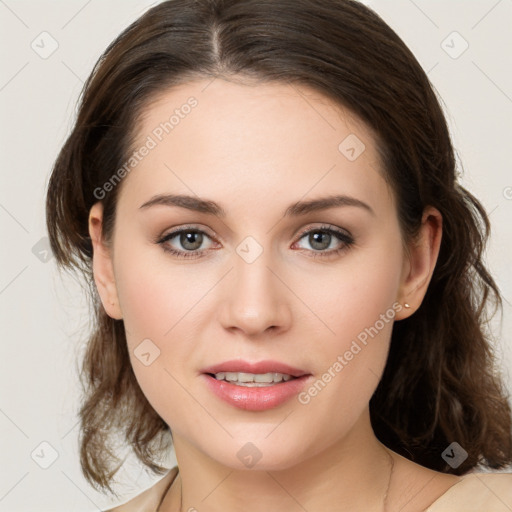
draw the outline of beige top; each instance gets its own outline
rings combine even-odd
[[[471,473],[462,476],[460,480],[428,507],[424,512],[512,512],[512,473]],[[154,485],[128,502],[104,512],[155,512],[167,491],[178,473],[178,467],[174,466],[168,474]]]
[[[430,506],[424,512],[512,512],[512,473],[471,473],[462,476],[461,480],[451,487]]]

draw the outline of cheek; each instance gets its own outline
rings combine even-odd
[[[191,308],[197,301],[200,290],[194,291],[190,275],[179,269],[173,269],[172,274],[168,269],[149,264],[147,256],[134,254],[118,262],[116,268],[117,289],[122,312],[131,364],[137,381],[147,400],[167,424],[180,424],[179,416],[194,416],[197,412],[190,408],[190,398],[183,388],[184,379],[180,373],[192,361],[194,347],[189,330],[190,322],[193,318]]]
[[[135,343],[137,339],[154,338],[158,340],[164,340],[171,337],[174,327],[181,321],[186,321],[186,310],[190,308],[197,294],[194,290],[192,277],[185,267],[172,268],[160,260],[156,262],[147,251],[140,251],[118,261],[116,265],[116,273],[117,289],[124,322],[130,341]]]
[[[335,279],[324,279],[322,288],[310,286],[309,290],[318,290],[310,296],[311,308],[320,313],[321,317],[332,332],[328,332],[330,340],[338,339],[337,348],[341,348],[355,338],[366,329],[378,322],[378,327],[382,327],[380,320],[384,314],[387,320],[393,319],[395,311],[393,305],[397,299],[400,283],[402,259],[401,255],[393,244],[385,241],[370,250],[364,250],[354,253],[341,264]],[[390,329],[382,329],[384,337],[390,334]]]
[[[331,416],[333,421],[342,423],[353,420],[353,414],[357,415],[368,402],[378,383],[385,366],[394,319],[401,307],[397,300],[400,281],[402,259],[395,242],[384,239],[381,243],[370,250],[361,251],[342,262],[337,280],[323,281],[323,291],[310,296],[311,309],[318,312],[325,325],[330,329],[323,329],[324,335],[318,336],[311,357],[317,360],[318,380],[315,386],[309,389],[303,397],[303,404],[310,403],[319,415]],[[341,407],[332,409],[333,402]]]

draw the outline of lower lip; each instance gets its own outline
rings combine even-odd
[[[219,380],[207,374],[202,374],[206,379],[206,383],[214,394],[229,404],[241,409],[252,411],[261,411],[274,408],[284,403],[296,395],[304,388],[306,380],[311,376],[306,375],[280,383],[262,387],[254,387],[240,386],[223,380]]]

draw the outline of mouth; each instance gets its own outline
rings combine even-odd
[[[231,360],[205,369],[201,372],[206,380],[207,387],[218,397],[229,404],[238,408],[253,411],[261,411],[276,407],[287,401],[302,390],[311,376],[310,373],[276,361],[264,361],[253,363],[240,360]]]

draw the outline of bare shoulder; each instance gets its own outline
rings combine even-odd
[[[157,508],[165,492],[170,486],[174,480],[178,472],[178,467],[174,466],[164,477],[149,488],[127,502],[110,509],[103,511],[106,512],[154,512]]]

